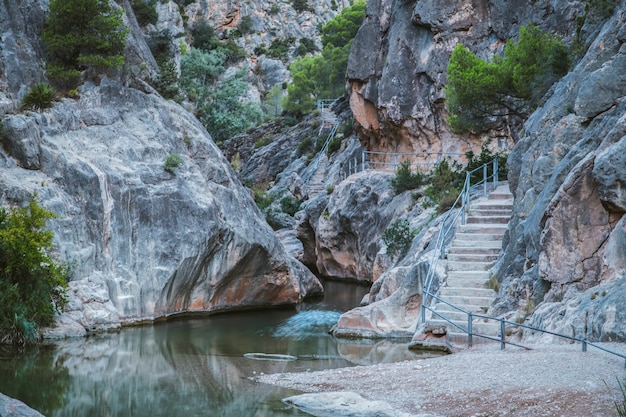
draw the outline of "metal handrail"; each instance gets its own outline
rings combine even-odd
[[[472,194],[479,186],[483,186],[483,195],[487,196],[488,185],[492,179],[494,190],[498,184],[498,157],[473,170],[466,173],[463,189],[444,218],[438,234],[432,260],[429,266],[424,285],[424,295],[422,301],[422,322],[425,322],[425,311],[424,306],[429,305],[432,299],[431,292],[436,269],[439,259],[445,258],[445,244],[454,233],[460,216],[462,225],[466,223],[466,212],[469,211],[470,201]],[[480,170],[482,170],[483,175],[481,180],[472,185],[471,180],[473,174]],[[493,167],[491,175],[487,174],[489,165]],[[456,208],[460,203],[460,209]]]
[[[450,233],[454,230],[459,217],[461,217],[461,224],[465,224],[465,212],[469,210],[470,199],[473,191],[482,185],[482,195],[486,195],[489,181],[493,180],[494,189],[498,183],[498,158],[495,159],[467,173],[463,189],[455,201],[451,209],[447,212],[437,237],[436,245],[422,291],[421,322],[426,323],[426,309],[430,312],[468,335],[468,347],[472,346],[473,336],[500,342],[502,351],[507,344],[526,349],[531,348],[506,340],[506,325],[512,325],[517,327],[548,334],[582,344],[582,351],[586,353],[588,345],[624,359],[626,368],[626,355],[616,352],[585,339],[561,334],[543,329],[484,314],[468,311],[441,298],[431,290],[433,283],[434,273],[439,259],[445,258],[445,242],[451,237]],[[467,328],[461,326],[434,310],[431,305],[433,299],[467,315]],[[472,326],[474,318],[496,321],[500,322],[500,333],[498,337],[474,332]],[[482,179],[475,184],[471,185],[471,175],[482,170]],[[488,167],[493,164],[492,174],[488,175]],[[460,209],[456,209],[460,199],[461,205]]]
[[[464,327],[452,321],[429,306],[422,305],[423,309],[427,309],[437,316],[468,335],[468,347],[472,346],[473,336],[495,341],[500,342],[501,350],[504,350],[507,344],[529,350],[532,348],[506,340],[506,325],[510,325],[529,330],[543,333],[572,341],[581,343],[583,352],[587,351],[588,345],[605,352],[619,357],[625,360],[625,368],[626,366],[626,355],[614,351],[590,341],[585,338],[570,336],[524,324],[507,320],[501,317],[496,317],[475,312],[471,312],[445,300],[434,294],[428,294],[434,299],[442,303],[467,316],[467,327]],[[500,332],[497,337],[479,333],[473,331],[473,322],[474,318],[486,320],[496,321],[500,323]]]
[[[330,143],[334,137],[335,134],[338,128],[339,123],[336,121],[333,125],[324,143],[322,148],[318,154],[313,164],[314,165],[316,171],[318,169],[321,159],[326,153],[328,149]]]

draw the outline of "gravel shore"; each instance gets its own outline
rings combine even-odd
[[[580,346],[539,346],[532,350],[509,349],[502,351],[495,345],[486,345],[435,358],[369,366],[362,366],[314,372],[265,375],[259,376],[257,381],[311,393],[318,392],[349,391],[357,393],[369,400],[385,401],[397,410],[413,415],[429,413],[450,417],[488,417],[507,416],[530,417],[546,416],[581,417],[613,417],[617,416],[614,401],[623,401],[617,382],[626,379],[626,367],[623,359],[590,347],[588,352],[580,352]],[[612,344],[609,348],[625,354],[626,344]]]

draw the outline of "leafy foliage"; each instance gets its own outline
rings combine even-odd
[[[280,200],[280,204],[282,212],[291,215],[289,216],[294,216],[296,212],[300,211],[300,202],[296,199],[288,195],[284,197]]]
[[[415,189],[424,184],[426,177],[419,172],[412,172],[410,162],[401,162],[397,168],[395,177],[391,179],[391,185],[395,192],[398,194],[404,191]]]
[[[181,87],[195,104],[197,116],[218,143],[246,130],[262,121],[263,115],[259,105],[245,101],[243,97],[248,90],[247,70],[244,68],[225,77],[227,56],[223,50],[217,49],[208,52],[192,48],[189,54],[185,55],[181,62]]]
[[[288,97],[284,107],[287,112],[297,117],[310,112],[315,108],[315,103],[318,98],[338,97],[342,94],[345,87],[345,75],[350,48],[363,19],[365,12],[365,1],[357,1],[352,6],[344,8],[341,13],[327,23],[322,29],[322,54],[315,56],[303,56],[291,64],[289,68],[293,82],[288,86]]]
[[[121,67],[124,63],[124,51],[128,30],[123,23],[123,9],[112,7],[108,0],[51,0],[49,7],[49,16],[45,23],[42,38],[48,57],[48,67],[47,74],[50,80],[58,86],[67,89],[75,88],[79,79],[76,74],[86,69],[90,69],[98,73],[107,70]]]
[[[446,106],[450,115],[448,122],[454,131],[461,132],[478,132],[487,130],[498,125],[505,116],[521,119],[525,118],[555,81],[567,73],[570,61],[567,49],[559,38],[542,32],[531,23],[521,28],[518,42],[508,41],[502,57],[498,56],[490,63],[478,58],[460,43],[453,51],[448,67],[448,83],[446,87]]]
[[[206,52],[210,52],[216,50],[224,54],[226,64],[228,65],[237,63],[244,59],[247,55],[245,51],[235,43],[232,39],[225,41],[221,41],[215,32],[214,28],[205,21],[201,21],[192,28],[191,32],[193,39],[191,46]]]
[[[67,266],[54,260],[51,254],[53,247],[53,232],[44,229],[46,222],[55,217],[54,213],[46,210],[39,205],[37,196],[33,196],[26,207],[9,209],[0,208],[0,342],[18,343],[22,344],[37,337],[37,327],[51,324],[55,310],[61,310],[67,302],[66,295],[68,272]]]
[[[156,0],[131,0],[131,6],[133,10],[138,22],[140,26],[145,26],[149,24],[156,24],[158,21],[158,13],[156,9]]]
[[[495,154],[488,148],[490,141],[486,141],[481,148],[481,153],[477,156],[471,151],[466,152],[466,157],[468,161],[464,172],[470,172],[483,165],[492,161],[494,158],[498,157],[498,177],[502,179],[506,178],[508,171],[506,165],[508,155],[502,152],[498,152]],[[483,174],[482,169],[472,174],[471,181],[475,183],[483,178]],[[487,165],[487,175],[490,176],[493,174],[492,170],[492,165]]]
[[[454,202],[460,193],[465,177],[465,171],[455,162],[451,163],[446,159],[442,159],[435,167],[430,176],[429,183],[425,190],[425,194],[434,202],[438,205],[438,212],[443,212],[451,208]]]
[[[22,101],[22,108],[40,111],[52,107],[53,102],[56,98],[56,91],[49,85],[45,83],[37,83],[29,88]]]
[[[416,230],[410,228],[409,220],[405,219],[397,219],[383,232],[382,237],[383,242],[387,245],[387,254],[393,258],[400,255],[404,255],[410,246],[414,238],[417,234]]]
[[[174,174],[176,169],[184,162],[182,158],[179,154],[174,153],[169,155],[168,156],[165,161],[163,166],[164,170],[172,174]]]
[[[300,13],[306,11],[313,11],[313,10],[308,4],[308,0],[291,0],[291,3],[293,7],[296,11]]]

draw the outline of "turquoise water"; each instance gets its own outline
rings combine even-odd
[[[21,351],[3,349],[0,353],[0,392],[21,400],[49,417],[90,416],[176,417],[207,416],[302,416],[307,414],[288,408],[280,399],[298,393],[256,382],[252,378],[262,373],[316,370],[401,360],[419,357],[407,350],[406,344],[339,341],[327,333],[342,312],[357,305],[368,288],[352,284],[326,282],[326,298],[298,306],[297,310],[257,311],[180,319],[138,327],[125,328],[118,332],[79,339],[62,341]]]

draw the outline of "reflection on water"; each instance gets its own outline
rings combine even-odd
[[[284,310],[242,313],[181,319],[153,325],[124,329],[117,333],[59,342],[53,345],[0,354],[0,392],[19,399],[48,416],[267,416],[305,416],[302,412],[288,408],[279,400],[295,392],[254,382],[249,378],[262,373],[315,370],[400,360],[416,356],[407,350],[406,344],[396,345],[388,342],[372,343],[337,341],[327,333],[342,311],[357,305],[367,288],[337,283],[327,283],[327,296],[322,300],[301,306],[298,312]],[[267,354],[266,359],[277,359],[286,354],[297,360],[259,360],[250,354]]]

